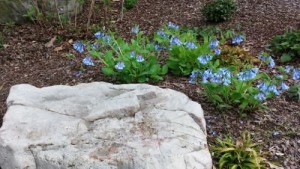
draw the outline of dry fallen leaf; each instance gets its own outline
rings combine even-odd
[[[269,166],[271,169],[285,169],[282,167],[280,167],[273,164],[267,161],[265,161]]]
[[[57,47],[53,50],[56,52],[58,52],[64,49],[63,46],[58,46],[60,47]]]
[[[56,40],[57,36],[54,36],[50,41],[45,44],[46,45],[44,46],[48,48],[53,46],[53,44]]]
[[[284,154],[280,152],[279,152],[274,153],[278,156],[284,156]]]
[[[4,44],[3,45],[4,49],[8,48],[10,45]]]
[[[67,42],[70,44],[72,44],[73,43],[73,39],[71,39]]]

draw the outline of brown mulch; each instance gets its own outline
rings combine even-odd
[[[22,83],[28,83],[40,87],[62,84],[67,86],[85,82],[100,81],[115,82],[101,74],[98,68],[87,69],[79,78],[74,75],[79,69],[77,63],[67,58],[65,54],[74,53],[71,45],[68,41],[73,38],[73,41],[92,38],[92,32],[85,32],[86,19],[88,11],[88,1],[78,20],[78,27],[67,26],[63,28],[56,24],[51,23],[41,24],[25,24],[11,28],[1,26],[5,39],[6,48],[0,52],[0,127],[2,123],[2,119],[7,109],[5,102],[11,86]],[[188,78],[179,78],[168,74],[163,82],[158,82],[158,86],[171,88],[182,92],[201,104],[204,110],[207,123],[208,137],[210,143],[214,142],[215,138],[230,134],[236,138],[245,130],[250,131],[256,141],[263,143],[263,150],[269,152],[269,160],[277,162],[285,168],[295,169],[300,168],[300,103],[288,101],[282,95],[265,103],[271,108],[266,111],[254,112],[246,118],[242,118],[234,112],[217,112],[198,91],[197,87],[188,84]],[[264,49],[272,37],[287,30],[300,28],[300,0],[237,0],[240,9],[230,21],[215,25],[224,28],[239,29],[247,35],[247,41],[244,45],[248,48],[252,54],[257,54]],[[120,15],[118,2],[114,2],[110,7],[112,19],[117,23],[105,24],[126,38],[130,38],[130,28],[136,24],[148,35],[159,29],[162,24],[172,21],[182,26],[197,27],[212,25],[204,20],[200,10],[208,0],[139,0],[137,6],[125,13],[123,20],[119,20]],[[103,26],[103,20],[104,12],[101,10],[93,15],[92,22],[95,26],[99,25]],[[44,45],[56,35],[61,38],[61,42],[56,42],[53,47],[48,48]],[[300,66],[299,62],[294,64]]]

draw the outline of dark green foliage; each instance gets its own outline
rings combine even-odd
[[[138,0],[125,0],[124,2],[124,6],[126,9],[130,9],[134,7],[136,5],[137,1]]]
[[[216,22],[220,22],[228,20],[236,11],[237,9],[237,5],[235,1],[233,0],[215,0],[211,2],[207,4],[206,4],[202,12],[204,13],[202,14],[206,17],[207,21]]]
[[[298,31],[286,32],[285,34],[281,35],[275,36],[272,40],[269,47],[275,55],[279,55],[281,56],[281,60],[282,62],[286,62],[290,61],[294,58],[299,58],[300,56],[300,30],[296,30]]]
[[[300,84],[296,84],[291,87],[289,89],[287,93],[287,95],[288,99],[293,100],[300,102]]]

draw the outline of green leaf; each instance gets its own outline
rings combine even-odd
[[[101,57],[101,53],[94,50],[90,51],[89,50],[90,55],[94,58],[96,58]]]
[[[233,101],[238,100],[242,97],[242,94],[238,92],[234,92],[231,96],[232,100],[235,100]]]
[[[211,97],[212,99],[217,101],[217,102],[221,103],[225,102],[223,100],[220,96],[216,95],[211,95]]]
[[[284,64],[284,62],[288,62],[292,60],[292,58],[290,54],[286,54],[286,53],[282,55],[280,59],[282,63],[283,62]]]
[[[233,169],[237,169],[239,167],[237,166],[239,165],[235,164],[230,168]]]
[[[245,109],[249,104],[250,103],[246,100],[245,99],[239,107],[242,109]]]
[[[115,74],[113,73],[115,73],[113,69],[108,67],[105,67],[103,68],[102,69],[103,74],[110,76]]]
[[[140,77],[139,76],[138,81],[139,83],[143,83],[147,81],[147,78],[144,76]]]
[[[158,72],[160,68],[160,66],[156,64],[157,65],[152,65],[150,69],[150,73],[153,74],[158,74]]]
[[[161,74],[163,75],[167,73],[168,71],[168,67],[169,66],[165,65],[162,67],[162,71]]]

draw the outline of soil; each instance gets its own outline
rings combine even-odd
[[[86,30],[87,19],[90,1],[86,2],[83,11],[77,18],[75,27],[75,21],[71,19],[71,24],[63,27],[54,22],[28,23],[16,26],[7,24],[0,27],[4,36],[5,48],[0,51],[0,127],[2,123],[2,119],[7,109],[5,102],[11,86],[23,83],[28,83],[40,87],[55,85],[72,85],[97,81],[116,82],[102,74],[98,68],[89,68],[79,76],[75,76],[80,67],[78,62],[70,60],[67,56],[68,53],[75,53],[70,42],[85,39],[92,39],[92,32],[98,27],[104,26],[108,29],[116,31],[120,36],[129,39],[131,26],[138,25],[145,33],[150,35],[161,27],[161,25],[170,21],[182,26],[197,27],[212,25],[227,29],[238,29],[247,35],[247,42],[243,45],[254,55],[265,49],[273,36],[283,33],[287,30],[300,28],[300,0],[237,0],[239,9],[231,20],[218,24],[214,24],[206,22],[200,11],[208,0],[139,0],[135,7],[125,12],[122,21],[120,12],[121,6],[119,1],[114,1],[106,11],[110,11],[106,15],[104,6],[96,0],[99,10],[95,10],[92,17],[90,30]],[[242,118],[236,111],[222,112],[215,110],[213,105],[207,102],[206,98],[198,92],[200,89],[188,83],[188,77],[178,77],[168,74],[164,80],[154,85],[167,88],[171,88],[182,92],[201,104],[204,110],[207,123],[208,137],[209,144],[213,144],[217,138],[221,138],[226,135],[230,135],[236,138],[244,131],[249,131],[255,141],[262,144],[262,149],[268,153],[267,159],[285,168],[294,169],[300,168],[300,102],[289,101],[282,95],[264,103],[271,109],[250,113],[246,118]],[[44,45],[57,35],[57,41],[50,48]],[[300,67],[299,60],[292,64]]]

